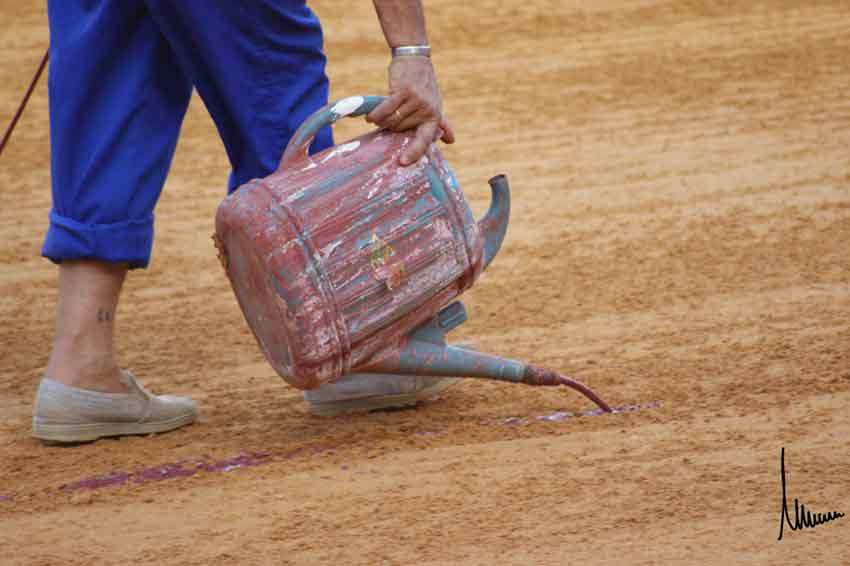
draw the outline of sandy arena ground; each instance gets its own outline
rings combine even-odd
[[[29,437],[31,403],[51,342],[56,269],[38,254],[50,204],[46,83],[42,81],[0,165],[0,517],[2,565],[501,564],[850,564],[850,517],[778,538],[781,500],[779,449],[786,447],[788,494],[816,512],[850,512],[850,7],[846,0],[631,0],[428,1],[431,36],[447,110],[460,140],[445,151],[478,215],[488,206],[488,176],[504,171],[513,183],[514,211],[506,245],[491,269],[465,297],[472,318],[456,338],[475,338],[484,349],[562,369],[589,384],[615,405],[649,404],[637,412],[557,420],[559,412],[581,413],[592,406],[574,392],[468,380],[415,410],[327,419],[306,415],[299,392],[285,385],[262,358],[221,271],[210,236],[229,167],[203,104],[194,99],[160,206],[152,268],[130,276],[119,317],[122,360],[154,391],[193,395],[202,411],[198,424],[164,436],[110,440],[69,448],[43,446]],[[370,3],[314,2],[324,20],[334,97],[384,92],[387,56]],[[43,1],[1,0],[0,5],[0,125],[5,128],[49,40]],[[368,129],[358,120],[338,127],[339,141]]]

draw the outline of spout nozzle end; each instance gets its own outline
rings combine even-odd
[[[548,386],[556,386],[563,385],[578,391],[590,400],[594,402],[601,410],[607,413],[612,413],[613,411],[610,406],[588,387],[581,383],[552,370],[528,364],[523,377],[523,382],[531,385]]]

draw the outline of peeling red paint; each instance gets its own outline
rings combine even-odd
[[[436,146],[432,145],[420,162],[404,168],[398,165],[398,157],[411,137],[378,131],[359,137],[345,153],[332,148],[311,157],[295,152],[271,176],[243,185],[220,205],[216,222],[216,238],[225,267],[244,314],[264,354],[279,374],[292,385],[305,390],[317,387],[367,363],[377,352],[400,342],[402,338],[471,286],[481,271],[484,243],[465,199]],[[433,186],[435,175],[442,187]]]

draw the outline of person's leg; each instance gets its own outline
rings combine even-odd
[[[173,61],[173,54],[140,2],[53,0],[48,5],[51,45],[49,84],[53,208],[42,254],[59,265],[59,293],[53,349],[37,395],[33,416],[33,436],[47,440],[79,442],[118,434],[142,434],[170,430],[194,420],[194,405],[187,399],[154,396],[140,387],[129,373],[119,369],[113,338],[119,294],[127,269],[147,267],[153,243],[153,210],[164,183],[191,93],[191,85]]]
[[[52,208],[42,254],[55,262],[81,259],[128,264],[130,269],[147,267],[152,250],[154,217],[153,211],[168,172],[182,121],[193,88],[174,62],[174,56],[140,1],[51,0],[47,5],[50,30],[49,108],[50,112]]]
[[[229,193],[251,179],[265,177],[277,169],[283,150],[296,129],[310,114],[327,104],[328,91],[322,30],[318,19],[303,0],[180,0],[145,0],[152,16],[169,42],[183,71],[192,81],[215,123],[232,166],[228,187]],[[331,128],[327,126],[319,132],[310,148],[313,153],[332,146]]]
[[[120,291],[127,269],[147,266],[153,244],[153,210],[164,182],[191,92],[191,85],[173,61],[173,54],[140,2],[81,2],[77,0],[61,0],[48,2],[51,43],[49,92],[51,127],[51,161],[53,205],[42,254],[60,265],[59,290],[55,339],[46,374],[60,383],[102,391],[124,391],[113,345],[114,318]]]
[[[59,267],[59,291],[53,347],[45,373],[60,383],[79,388],[105,392],[126,392],[127,386],[122,382],[114,342],[115,319],[120,291],[127,271],[127,264],[83,260],[63,262]]]

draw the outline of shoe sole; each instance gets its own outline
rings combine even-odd
[[[413,406],[420,402],[430,400],[446,389],[459,382],[460,378],[442,378],[432,385],[415,392],[403,394],[398,394],[328,402],[307,402],[308,409],[311,414],[319,416],[333,416],[344,413],[361,413],[379,410],[403,408]]]
[[[32,436],[46,442],[61,443],[74,443],[89,442],[106,437],[153,434],[170,431],[192,423],[195,419],[195,414],[186,414],[168,420],[144,423],[103,423],[81,424],[45,424],[33,419]]]

